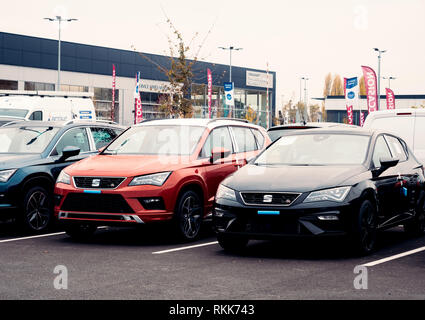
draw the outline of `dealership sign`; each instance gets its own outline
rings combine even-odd
[[[387,88],[386,89],[386,96],[387,108],[388,110],[395,109],[395,98],[394,93],[391,89]]]
[[[368,112],[370,113],[376,111],[377,111],[378,96],[377,87],[377,79],[375,71],[371,68],[366,66],[362,66],[367,96]]]
[[[234,106],[234,86],[232,82],[225,82],[224,84],[224,88],[226,105],[229,106]]]
[[[348,123],[352,125],[354,124],[353,117],[354,119],[353,108],[354,106],[358,107],[359,86],[357,77],[352,77],[354,78],[344,78],[344,86],[346,105],[347,111]]]
[[[273,74],[266,73],[262,72],[250,71],[246,70],[246,85],[249,86],[259,87],[268,88],[273,88],[273,81],[274,79]]]

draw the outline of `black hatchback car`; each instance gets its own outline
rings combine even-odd
[[[409,233],[418,235],[424,232],[424,216],[425,182],[423,166],[419,163],[402,139],[385,132],[373,132],[362,129],[336,129],[301,130],[281,138],[271,145],[254,160],[223,181],[217,191],[213,216],[214,225],[220,245],[225,249],[232,250],[244,248],[249,239],[267,239],[286,236],[296,237],[347,236],[358,253],[365,254],[370,253],[375,247],[377,231],[404,224],[405,230]]]
[[[8,124],[0,129],[0,219],[15,218],[21,226],[30,231],[41,231],[47,228],[53,220],[53,191],[56,179],[63,168],[77,161],[97,153],[99,149],[106,145],[122,132],[125,128],[116,124],[98,121],[94,122],[77,122],[73,121],[63,122],[21,121],[16,123]]]

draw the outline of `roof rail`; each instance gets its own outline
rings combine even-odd
[[[95,120],[95,122],[97,122],[109,124],[119,125],[120,124],[111,120]]]
[[[226,120],[237,121],[245,123],[249,123],[250,122],[246,119],[234,118],[218,117],[220,118],[215,118],[210,120],[209,123],[216,121],[222,120]]]
[[[24,122],[28,121],[26,119],[22,119],[20,120],[15,120],[4,124],[0,127],[5,127],[11,125],[25,121]]]

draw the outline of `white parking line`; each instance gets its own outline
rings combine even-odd
[[[421,247],[419,248],[402,253],[385,258],[375,261],[364,264],[362,264],[362,266],[369,267],[375,266],[386,262],[404,257],[410,255],[415,254],[422,251],[425,251],[425,247]]]
[[[211,242],[195,245],[189,246],[177,248],[165,250],[153,252],[153,254],[160,254],[173,252],[177,251],[186,250],[194,248],[206,246],[218,244],[218,241],[213,241],[215,242]]]
[[[65,234],[65,232],[59,232],[57,233],[53,233],[40,235],[24,237],[8,239],[4,240],[0,240],[0,243],[3,243],[17,241],[31,239],[45,237],[60,235]]]

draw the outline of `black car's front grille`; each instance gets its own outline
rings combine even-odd
[[[114,189],[118,187],[124,180],[126,178],[118,177],[74,177],[74,181],[77,188],[92,189],[90,188],[103,189]]]
[[[108,213],[134,213],[134,212],[122,196],[118,194],[97,194],[75,193],[69,193],[66,197],[63,204],[61,208],[62,211],[91,212]]]
[[[269,205],[284,206],[288,206],[292,204],[300,195],[300,193],[288,193],[284,192],[280,193],[272,192],[268,193],[264,192],[240,192],[244,202],[248,205]]]

